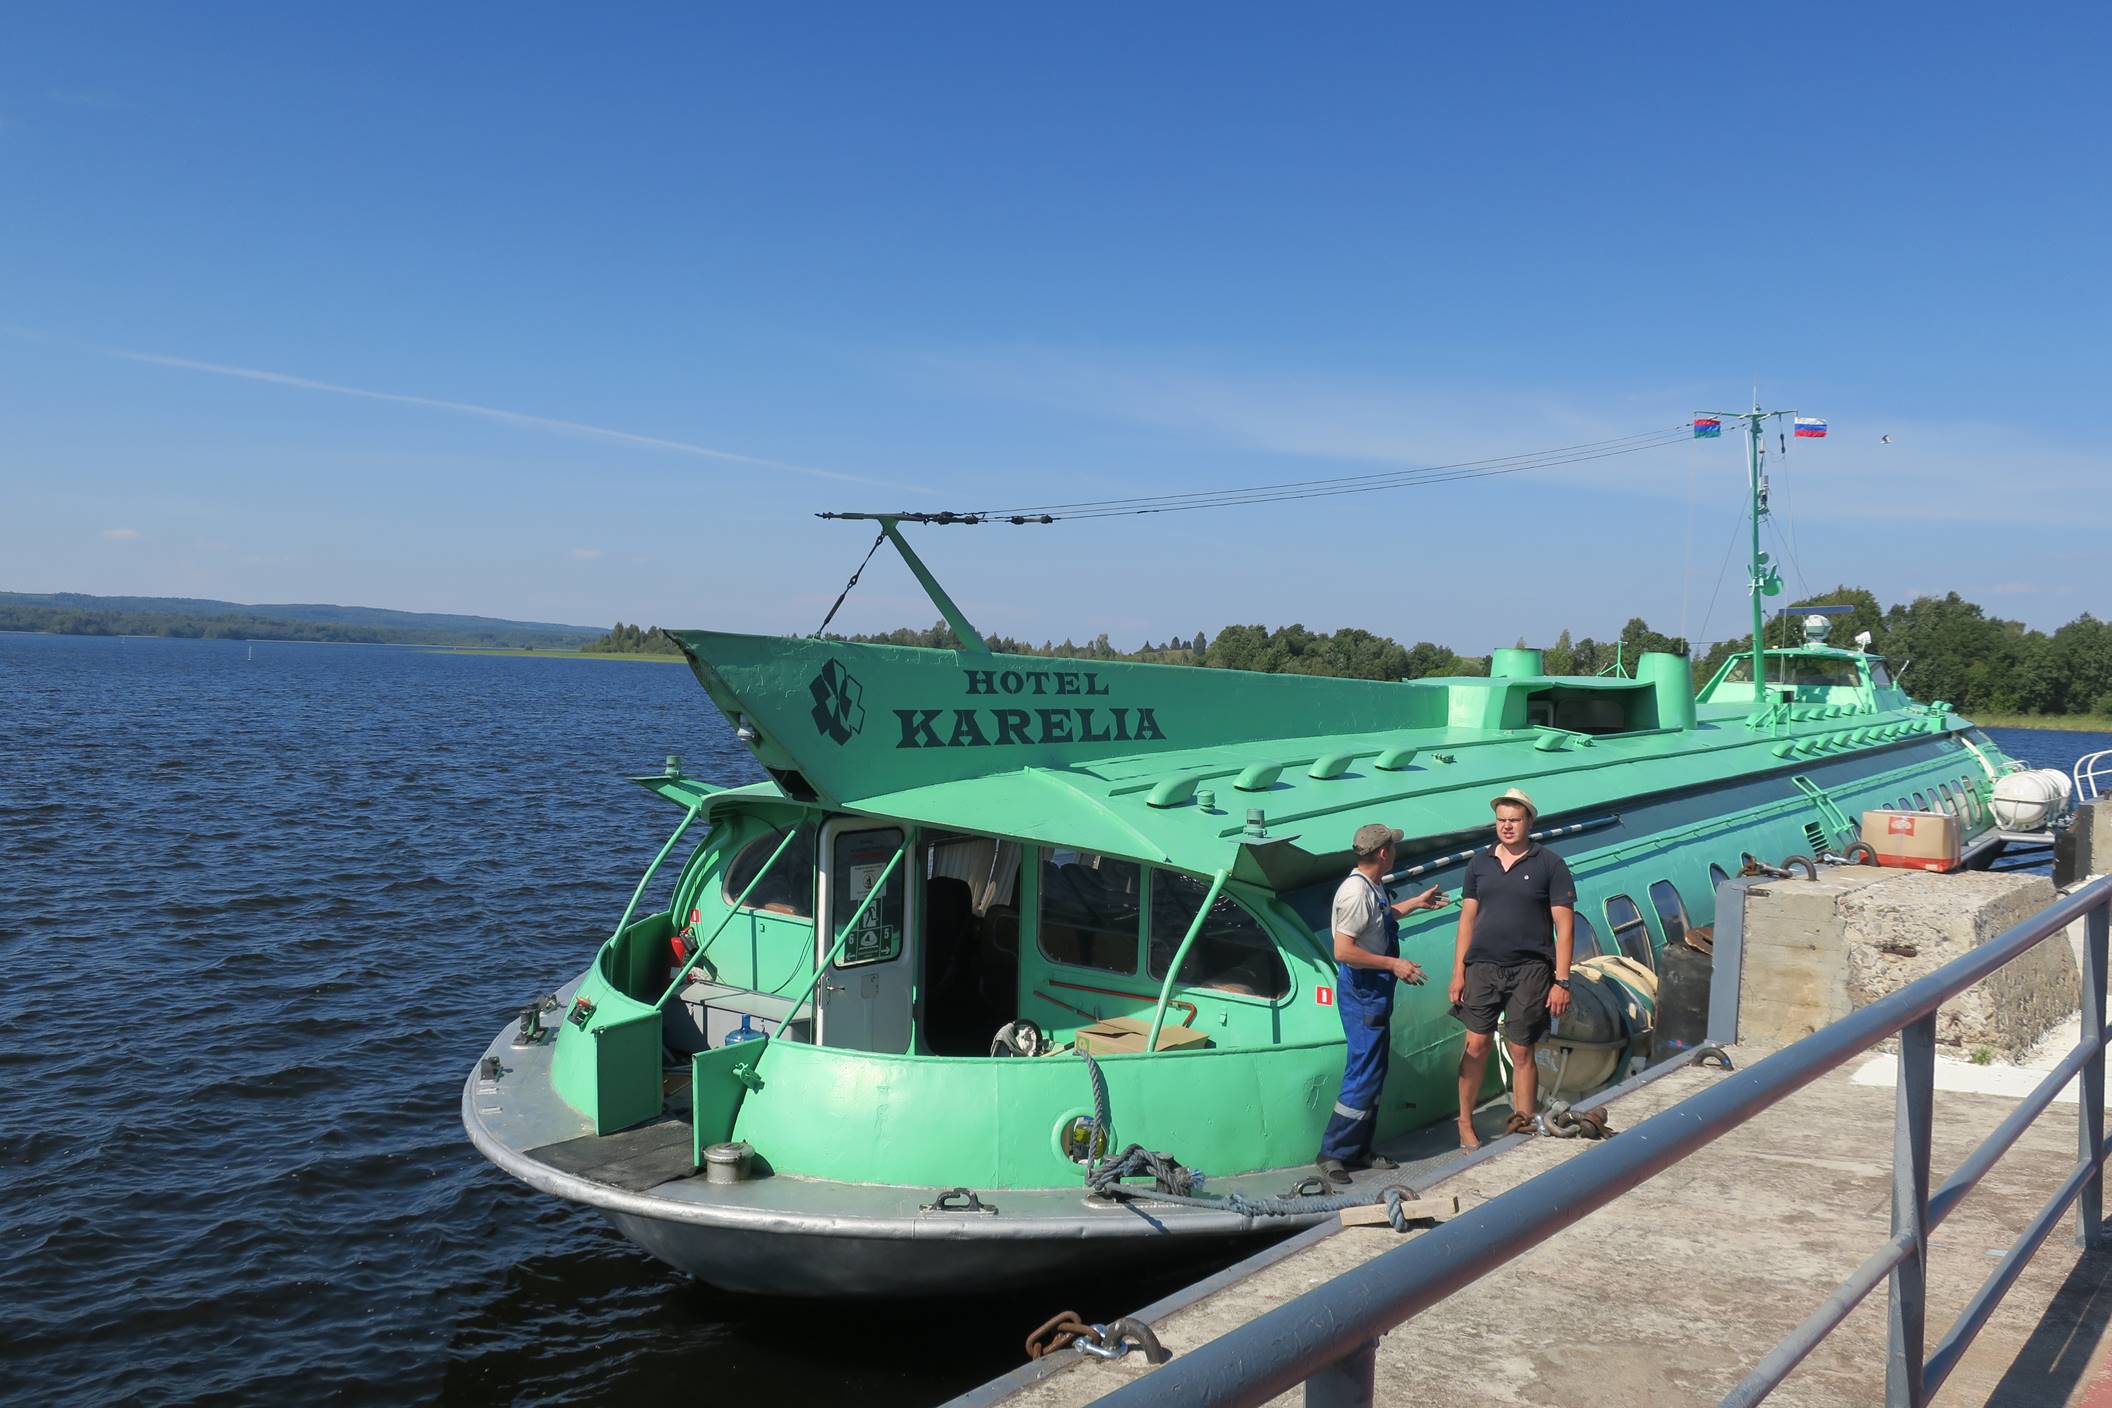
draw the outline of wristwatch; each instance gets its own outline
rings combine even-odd
[[[1554,986],[1567,990],[1571,988],[1571,983],[1569,979],[1565,978],[1556,978],[1552,980]]]

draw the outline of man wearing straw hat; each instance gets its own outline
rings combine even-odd
[[[1568,1010],[1576,888],[1570,870],[1560,857],[1527,835],[1538,810],[1525,792],[1514,787],[1490,801],[1495,817],[1496,844],[1471,858],[1462,881],[1462,903],[1449,997],[1468,1033],[1459,1068],[1459,1134],[1463,1148],[1480,1147],[1472,1121],[1500,1015],[1513,1071],[1513,1114],[1506,1132],[1526,1127],[1535,1115],[1537,1089],[1534,1048],[1547,1033],[1550,1019]]]
[[[1332,906],[1333,945],[1338,964],[1336,1000],[1347,1046],[1343,1085],[1323,1134],[1317,1165],[1332,1183],[1348,1184],[1351,1169],[1398,1167],[1394,1161],[1373,1151],[1380,1095],[1386,1075],[1394,992],[1398,980],[1420,985],[1425,979],[1423,968],[1399,954],[1399,919],[1412,911],[1440,909],[1449,901],[1435,885],[1406,900],[1394,901],[1385,884],[1403,831],[1373,822],[1359,827],[1352,840],[1356,866],[1337,889]]]

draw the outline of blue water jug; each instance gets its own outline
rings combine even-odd
[[[739,1027],[727,1033],[723,1039],[722,1046],[730,1046],[740,1043],[762,1039],[767,1036],[766,1032],[753,1028],[750,1015],[744,1014]]]

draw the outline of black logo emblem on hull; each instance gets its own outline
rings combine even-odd
[[[826,663],[810,683],[809,690],[815,702],[811,714],[818,731],[842,746],[861,731],[865,720],[861,684],[835,660]]]

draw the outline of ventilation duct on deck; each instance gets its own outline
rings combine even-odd
[[[1544,675],[1544,655],[1540,649],[1520,647],[1494,649],[1491,657],[1490,678],[1526,678]]]
[[[1693,729],[1696,720],[1694,696],[1689,665],[1684,657],[1664,652],[1643,652],[1637,665],[1637,678],[1651,686],[1655,695],[1658,727],[1663,728]]]

